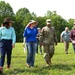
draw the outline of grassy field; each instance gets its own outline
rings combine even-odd
[[[75,55],[72,48],[72,44],[70,44],[69,53],[70,54],[65,54],[64,47],[63,43],[60,43],[56,46],[54,47],[56,48],[55,53],[52,59],[52,65],[50,67],[46,67],[45,64],[46,64],[43,58],[43,55],[40,55],[40,52],[37,56],[36,54],[35,63],[35,64],[34,68],[28,68],[26,65],[26,53],[23,52],[23,50],[22,43],[16,43],[16,47],[13,49],[12,56],[11,68],[10,69],[6,69],[6,63],[5,61],[4,70],[4,74],[2,75],[75,75]]]

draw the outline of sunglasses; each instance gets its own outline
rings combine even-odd
[[[51,21],[46,21],[49,23],[51,23]]]

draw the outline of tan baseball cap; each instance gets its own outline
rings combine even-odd
[[[46,24],[51,24],[51,19],[47,19],[46,22]]]

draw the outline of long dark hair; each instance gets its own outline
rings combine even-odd
[[[11,27],[10,26],[9,22],[7,22],[2,25],[5,26],[7,28]]]

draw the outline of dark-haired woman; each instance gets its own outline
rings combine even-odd
[[[12,49],[15,45],[16,40],[16,36],[14,28],[12,26],[13,20],[12,22],[11,18],[7,17],[8,18],[5,18],[3,23],[3,27],[0,28],[0,51],[1,49],[0,53],[1,51],[0,56],[0,73],[2,73],[5,59],[5,54],[7,54],[7,68],[10,68],[11,60]]]

